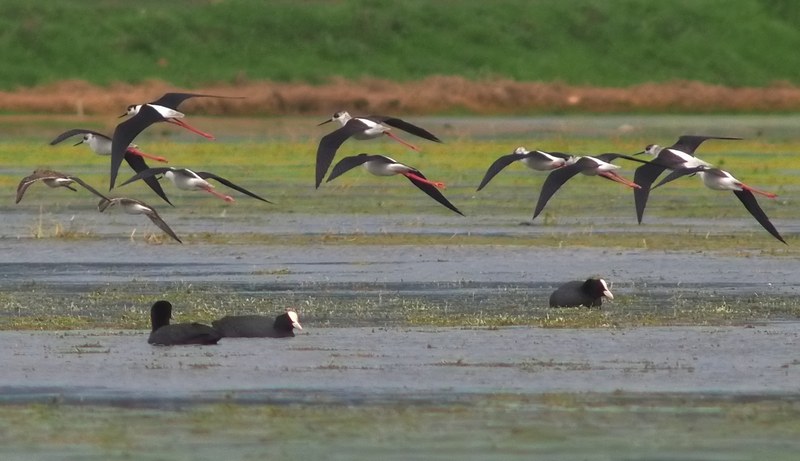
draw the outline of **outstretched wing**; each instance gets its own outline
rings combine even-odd
[[[345,157],[334,166],[326,182],[329,182],[348,171],[367,162],[367,161],[376,160],[379,156],[362,153],[355,156]]]
[[[69,179],[79,184],[85,188],[89,191],[102,199],[109,200],[106,196],[91,186],[81,179],[77,177],[73,176],[69,176]]]
[[[786,241],[780,235],[758,203],[753,193],[747,190],[735,191],[733,192],[751,214],[762,226],[766,230],[774,237],[786,245]]]
[[[583,169],[584,165],[578,162],[553,171],[549,174],[544,183],[536,206],[534,214],[532,219],[534,219],[539,215],[546,205],[549,200],[565,182],[576,175]]]
[[[32,184],[41,179],[45,177],[36,170],[34,173],[23,178],[18,185],[16,192],[16,196],[15,203],[19,203],[23,197],[26,191]]]
[[[740,140],[743,138],[735,137],[723,137],[713,136],[691,135],[682,135],[678,140],[671,148],[678,150],[691,155],[694,155],[694,151],[705,141],[710,139],[729,140]]]
[[[243,99],[243,97],[210,95],[205,94],[183,93],[167,93],[156,100],[149,103],[175,109],[183,102],[188,99],[196,97],[218,98],[229,99]]]
[[[242,187],[237,185],[226,179],[209,172],[195,172],[198,176],[204,179],[213,179],[221,183],[226,186],[236,190],[240,192],[249,196],[267,203],[273,203]]]
[[[158,227],[172,238],[182,244],[182,242],[174,232],[163,220],[157,212],[151,207],[149,207],[151,211],[146,213],[147,217]]]
[[[117,125],[112,136],[112,144],[110,178],[110,189],[114,187],[119,168],[130,145],[137,135],[152,124],[164,119],[155,109],[148,105],[143,105],[136,115]]]
[[[355,134],[363,131],[368,128],[364,123],[356,119],[351,119],[345,125],[321,138],[316,155],[316,189],[320,185],[332,162],[339,147],[349,138]]]
[[[489,167],[485,175],[477,189],[478,192],[487,185],[489,181],[507,166],[514,162],[525,158],[526,154],[522,154],[512,153],[512,154],[501,156]]]
[[[419,137],[440,143],[443,143],[437,136],[422,128],[398,118],[378,115],[372,115],[365,117],[371,120],[388,125],[392,127],[397,128]]]
[[[138,173],[148,170],[149,168],[144,159],[140,156],[125,152],[125,160],[134,171]],[[141,178],[154,192],[166,202],[171,205],[174,206],[167,197],[158,179],[152,176],[149,176]]]
[[[697,166],[699,167],[687,168],[680,168],[672,171],[657,184],[650,189],[654,189],[675,180],[681,177],[694,174],[700,171],[706,170],[708,168],[704,166]]]
[[[107,139],[111,139],[105,135],[95,131],[86,129],[76,128],[78,129],[72,129],[60,134],[49,143],[51,145],[55,145],[73,136],[77,135],[81,135],[89,133],[93,134],[95,136]]]
[[[121,184],[119,186],[123,186],[130,183],[140,179],[149,178],[154,176],[158,174],[162,174],[171,169],[168,167],[156,167],[154,168],[149,168],[140,171],[135,175],[130,178]]]
[[[424,175],[417,170],[413,175],[407,175],[406,177],[418,188],[424,192],[429,196],[444,206],[460,215],[464,216],[462,212],[455,207],[452,203],[447,200],[437,187],[427,182],[420,181],[419,178],[426,179]]]
[[[651,188],[651,185],[666,168],[665,166],[654,163],[646,163],[635,170],[633,182],[641,187],[633,189],[637,217],[639,224],[641,224],[644,212]]]
[[[597,155],[590,156],[599,159],[605,162],[610,163],[619,158],[621,158],[633,161],[644,164],[652,163],[651,162],[635,157],[623,154],[615,153],[604,153]]]

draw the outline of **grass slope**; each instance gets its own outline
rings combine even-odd
[[[642,82],[687,79],[737,86],[761,86],[777,81],[798,82],[800,35],[800,7],[792,0],[619,0],[612,2],[600,0],[502,0],[490,2],[479,0],[443,1],[408,0],[395,2],[339,1],[204,1],[192,0],[127,2],[122,0],[53,2],[6,0],[0,4],[0,52],[6,64],[0,68],[0,89],[37,85],[65,79],[84,79],[95,83],[134,82],[156,78],[183,86],[256,79],[320,82],[332,76],[351,78],[370,76],[402,80],[418,79],[432,74],[461,75],[475,79],[502,76],[520,80],[559,81],[574,84],[625,86]]]

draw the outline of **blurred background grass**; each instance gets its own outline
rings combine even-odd
[[[332,77],[354,78],[374,77],[405,81],[433,75],[458,75],[473,79],[501,77],[524,81],[555,81],[580,85],[623,86],[652,81],[693,80],[732,86],[759,86],[798,82],[800,63],[800,3],[792,0],[565,0],[502,0],[487,2],[480,0],[323,1],[173,0],[36,2],[25,0],[0,1],[0,53],[6,62],[0,69],[0,90],[39,85],[67,79],[80,79],[103,85],[159,79],[184,87],[216,83],[234,83],[252,80],[296,81],[320,83]]]

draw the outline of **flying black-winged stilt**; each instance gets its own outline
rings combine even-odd
[[[167,122],[175,124],[209,139],[214,139],[213,135],[201,131],[189,125],[182,120],[186,115],[176,110],[178,106],[187,99],[198,97],[203,97],[233,99],[241,99],[234,97],[187,93],[166,93],[158,99],[148,103],[129,105],[125,113],[119,117],[130,115],[129,119],[116,126],[112,139],[110,189],[114,187],[118,170],[126,150],[136,136],[152,124],[159,122]]]
[[[729,140],[741,140],[741,138],[697,135],[682,135],[673,146],[664,147],[654,144],[647,145],[645,150],[634,155],[648,154],[654,156],[653,160],[637,168],[634,174],[634,182],[641,187],[634,189],[634,197],[638,223],[641,224],[644,212],[651,188],[652,183],[666,170],[673,170],[681,168],[690,168],[700,166],[710,166],[710,164],[694,156],[694,152],[704,141],[712,139]]]
[[[507,166],[514,162],[519,161],[534,170],[541,171],[548,171],[566,166],[567,164],[576,160],[574,156],[558,152],[548,152],[537,150],[529,151],[524,147],[520,146],[515,149],[513,153],[499,157],[488,169],[483,179],[477,189],[478,192],[483,189],[488,183],[495,176]]]
[[[590,176],[599,176],[625,185],[632,188],[640,187],[635,183],[622,177],[613,170],[621,168],[609,162],[619,158],[623,158],[642,163],[648,162],[627,155],[611,153],[606,153],[594,156],[579,156],[575,162],[564,167],[554,170],[549,174],[544,183],[539,197],[533,217],[534,220],[541,212],[549,200],[564,183],[579,173]]]
[[[268,203],[273,203],[224,178],[209,172],[196,172],[192,170],[183,168],[163,167],[157,167],[148,169],[138,173],[120,185],[125,185],[140,179],[149,178],[161,174],[172,182],[178,189],[191,191],[202,190],[210,193],[228,202],[234,202],[233,197],[217,192],[207,179],[213,179],[229,187],[249,196]]]
[[[50,145],[55,145],[71,137],[78,135],[82,135],[82,140],[74,145],[86,144],[94,152],[99,155],[106,156],[110,156],[112,151],[112,139],[98,132],[80,128],[78,129],[72,129],[60,134],[50,142]],[[140,172],[150,168],[143,158],[149,158],[161,162],[168,162],[164,157],[150,155],[140,151],[136,145],[130,144],[124,154],[124,159],[135,172]],[[156,178],[148,178],[144,181],[156,194],[169,204],[172,205]]]
[[[319,144],[316,159],[316,187],[318,188],[332,162],[339,147],[350,137],[360,140],[372,139],[385,135],[408,147],[413,150],[419,150],[419,148],[403,140],[392,133],[391,128],[396,128],[425,139],[436,142],[441,143],[440,139],[426,130],[396,117],[377,115],[372,115],[360,117],[353,117],[346,111],[335,112],[331,118],[319,124],[320,126],[333,121],[339,122],[342,126],[338,129],[323,137]]]
[[[386,156],[380,155],[372,155],[364,153],[358,155],[344,158],[334,166],[327,180],[329,182],[346,172],[362,164],[368,172],[378,176],[383,176],[402,175],[409,179],[411,183],[441,204],[451,210],[463,216],[463,213],[447,200],[439,190],[444,188],[444,183],[438,182],[430,181],[417,169],[398,162]]]
[[[701,177],[705,186],[713,190],[732,191],[754,218],[774,237],[785,244],[786,243],[758,203],[754,194],[758,194],[770,198],[776,198],[777,194],[756,189],[738,180],[730,173],[724,170],[703,165],[690,168],[680,168],[673,171],[652,188],[656,188],[683,176],[695,174]]]

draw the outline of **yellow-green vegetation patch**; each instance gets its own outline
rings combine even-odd
[[[418,225],[425,226],[424,215],[455,216],[400,177],[379,178],[358,169],[316,190],[313,185],[316,137],[303,141],[270,140],[265,142],[181,143],[149,141],[147,150],[168,156],[172,166],[193,168],[217,173],[271,200],[275,204],[249,203],[248,197],[239,197],[234,204],[225,204],[207,194],[176,191],[172,186],[164,187],[177,205],[169,214],[198,213],[240,216],[250,213],[377,214],[416,214],[422,216]],[[424,153],[409,151],[397,143],[375,142],[350,146],[354,149],[386,154],[419,168],[430,178],[448,184],[444,194],[468,216],[512,216],[520,222],[530,221],[533,205],[546,174],[532,171],[519,164],[510,165],[481,192],[474,191],[491,162],[519,145],[584,154],[607,152],[634,153],[654,139],[586,138],[569,139],[555,137],[536,140],[536,146],[525,139],[485,140],[455,140],[426,147]],[[535,225],[557,224],[565,219],[619,216],[619,225],[639,229],[650,240],[647,223],[660,218],[739,218],[753,225],[740,229],[743,233],[760,236],[763,231],[731,193],[707,190],[697,179],[687,178],[652,192],[643,227],[636,225],[632,194],[626,187],[582,175],[573,179],[555,195]],[[800,143],[766,141],[711,142],[703,146],[703,158],[730,170],[740,179],[756,187],[779,193],[777,200],[759,199],[768,215],[773,219],[792,218],[794,196],[800,192],[800,159],[790,153],[800,151]],[[78,176],[101,189],[107,180],[107,158],[94,155],[82,147],[60,146],[52,147],[30,142],[0,142],[0,161],[6,160],[16,168],[0,175],[0,188],[7,190],[9,198],[21,177],[38,167],[48,167]],[[86,209],[96,206],[95,199],[79,191],[37,191],[35,185],[19,207],[39,207],[43,196],[48,209],[59,204]],[[133,196],[158,205],[158,198],[143,184],[131,184],[111,192]],[[639,164],[619,159],[622,175],[631,176]],[[587,206],[600,190],[603,195],[602,208]],[[129,174],[124,166],[120,173],[123,180]],[[354,153],[344,149],[340,156]],[[758,239],[765,244],[770,238]]]
[[[207,322],[231,314],[250,314],[277,315],[290,306],[299,312],[304,325],[314,327],[367,326],[415,326],[489,328],[520,326],[551,328],[619,328],[666,325],[731,325],[800,318],[800,305],[792,297],[768,296],[745,297],[685,298],[681,295],[657,301],[634,296],[619,296],[612,302],[606,302],[602,308],[549,308],[539,292],[526,289],[501,290],[476,300],[470,290],[445,296],[421,291],[410,294],[397,293],[390,289],[385,294],[380,287],[364,284],[337,287],[318,284],[304,284],[291,291],[249,293],[218,285],[170,284],[166,285],[132,282],[124,289],[110,286],[85,292],[49,293],[46,288],[34,285],[0,293],[0,329],[62,330],[96,328],[146,329],[150,327],[149,308],[157,299],[166,299],[173,303],[175,322]]]
[[[317,394],[286,403],[236,403],[237,393],[231,393],[229,403],[145,407],[59,404],[4,404],[0,430],[0,455],[33,458],[49,453],[67,453],[84,458],[125,459],[151,456],[155,452],[162,459],[182,459],[189,450],[202,446],[205,459],[271,459],[275,452],[293,458],[323,458],[374,459],[376,453],[402,453],[402,458],[427,458],[442,453],[462,459],[487,459],[506,453],[547,456],[555,451],[571,459],[600,459],[593,456],[645,459],[655,454],[672,459],[690,459],[709,453],[727,458],[792,460],[796,457],[796,435],[800,429],[800,405],[794,397],[740,397],[682,394],[609,393],[520,395],[501,392],[489,395],[444,395],[425,398],[344,399]],[[539,366],[563,366],[544,363]]]

